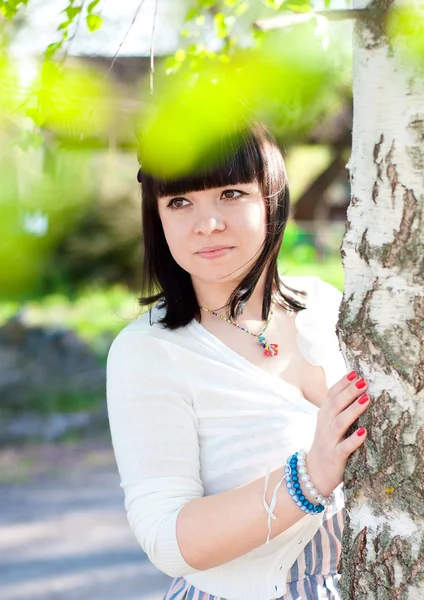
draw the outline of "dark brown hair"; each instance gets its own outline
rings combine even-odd
[[[257,260],[231,294],[226,306],[230,318],[235,320],[252,294],[264,269],[267,269],[261,318],[267,319],[270,309],[272,292],[280,306],[298,311],[306,307],[287,294],[285,290],[297,294],[306,295],[303,291],[295,290],[284,284],[279,277],[277,259],[289,213],[289,190],[283,157],[274,137],[264,125],[255,122],[238,127],[236,131],[221,137],[219,152],[220,160],[212,164],[199,156],[199,164],[189,175],[175,179],[168,179],[139,170],[137,178],[141,184],[142,198],[142,226],[144,257],[142,273],[142,286],[143,294],[139,301],[142,306],[150,306],[159,301],[158,306],[165,309],[164,315],[160,322],[167,328],[173,329],[187,325],[195,318],[200,321],[200,311],[189,273],[180,267],[173,258],[167,244],[158,212],[157,201],[159,196],[176,196],[207,189],[257,181],[266,203],[267,223],[267,234]]]

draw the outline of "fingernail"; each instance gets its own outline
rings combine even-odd
[[[350,381],[352,381],[357,377],[357,373],[354,371],[353,371],[347,375],[347,379]]]
[[[365,394],[361,396],[358,401],[359,404],[364,404],[369,400],[369,396],[366,394]]]
[[[364,379],[363,378],[361,379],[355,384],[358,389],[360,389],[366,386],[366,383]]]
[[[362,428],[361,428],[357,431],[357,435],[360,436],[364,435],[366,433],[366,429]]]

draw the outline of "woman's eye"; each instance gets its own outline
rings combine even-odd
[[[169,204],[168,202],[168,207],[175,209],[183,208],[184,206],[183,202],[187,202],[186,198],[178,197],[170,200]]]
[[[234,200],[239,198],[246,194],[245,193],[239,190],[228,189],[230,190],[226,190],[221,194],[227,199]]]

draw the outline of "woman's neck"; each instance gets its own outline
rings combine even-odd
[[[234,282],[216,283],[215,282],[193,281],[193,286],[199,305],[224,315],[226,312],[224,308],[228,301],[238,282],[235,285]],[[240,316],[245,319],[262,321],[262,307],[264,292],[265,277],[261,276],[251,296],[247,302]]]

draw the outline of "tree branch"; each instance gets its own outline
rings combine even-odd
[[[119,45],[117,50],[114,56],[111,64],[107,72],[106,76],[108,76],[110,73],[115,63],[119,53],[125,41],[137,18],[142,6],[145,0],[141,0],[135,14],[129,27],[122,41]]]
[[[252,25],[255,29],[263,31],[274,30],[293,25],[294,24],[307,21],[317,16],[320,17],[324,17],[330,21],[347,20],[363,18],[371,13],[375,14],[377,12],[387,12],[383,9],[374,9],[365,8],[361,9],[332,10],[316,11],[312,11],[307,13],[295,14],[288,14],[261,20],[255,21]]]
[[[153,94],[154,88],[154,45],[155,37],[156,21],[158,5],[158,0],[155,0],[155,4],[153,20],[152,34],[151,38],[150,59],[150,93]]]

